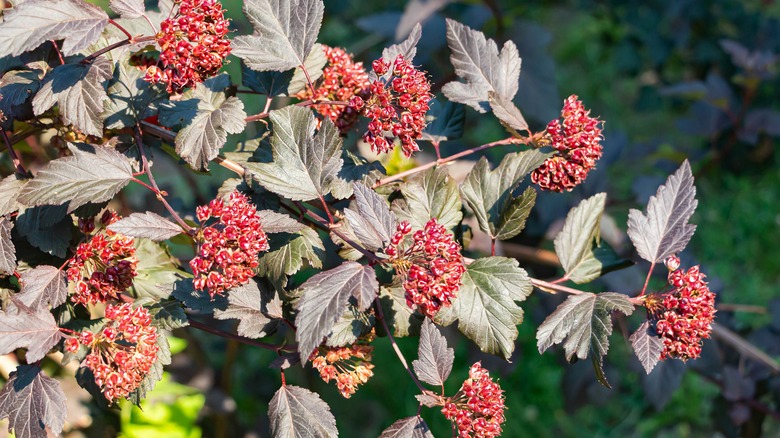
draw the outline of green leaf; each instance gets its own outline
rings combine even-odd
[[[57,103],[63,121],[67,124],[71,124],[84,133],[99,137],[103,136],[104,123],[103,119],[104,103],[108,98],[105,84],[112,76],[112,64],[107,58],[99,58],[88,64],[66,64],[57,67],[46,76],[40,89],[33,99],[33,109],[36,116],[42,114]]]
[[[323,16],[324,6],[322,0],[246,0],[243,6],[244,12],[255,31],[252,35],[244,35],[234,38],[232,42],[232,54],[244,60],[247,66],[256,71],[285,71],[304,64],[317,39]]]
[[[349,304],[348,308],[335,323],[330,334],[325,343],[328,347],[338,347],[350,345],[357,341],[359,337],[368,333],[374,327],[374,316],[366,312],[360,312],[353,306]]]
[[[436,316],[437,321],[444,325],[448,325],[457,320],[459,330],[478,345],[482,351],[501,355],[508,360],[515,347],[514,342],[518,335],[517,326],[523,321],[523,310],[515,303],[525,300],[532,290],[532,284],[525,271],[519,267],[517,260],[500,257],[485,257],[477,260],[469,265],[462,279],[462,283],[458,294],[451,307],[442,309]]]
[[[72,156],[52,160],[44,167],[38,171],[37,175],[22,188],[18,200],[22,204],[31,206],[68,204],[68,212],[71,212],[80,206],[90,202],[96,203],[112,199],[133,177],[133,172],[129,159],[109,146],[71,145]]]
[[[257,213],[261,223],[263,231],[269,234],[278,233],[295,233],[307,227],[305,225],[299,222],[294,218],[288,215],[269,210],[260,210]]]
[[[228,305],[225,310],[215,309],[214,316],[217,320],[235,319],[240,321],[237,330],[238,335],[254,339],[265,337],[276,324],[267,314],[266,306],[275,297],[275,292],[265,287],[261,288],[257,281],[251,280],[246,284],[230,289],[227,293]]]
[[[612,332],[611,311],[619,311],[628,316],[633,313],[634,305],[629,301],[629,297],[618,293],[606,292],[601,294],[585,293],[569,296],[539,327],[536,335],[539,352],[542,353],[553,345],[563,342],[563,346],[567,360],[571,361],[575,356],[580,359],[586,359],[591,348],[599,356],[605,355],[608,350],[608,337]]]
[[[274,280],[280,280],[286,275],[292,275],[302,269],[305,258],[313,268],[322,268],[322,261],[325,257],[325,248],[317,232],[310,228],[305,228],[295,233],[280,233],[268,237],[271,249],[260,256],[257,270],[259,275],[268,277]]]
[[[392,206],[399,220],[408,220],[414,229],[422,229],[431,218],[436,218],[438,223],[451,231],[462,219],[460,194],[456,182],[449,175],[446,167],[437,167],[418,174],[406,181],[400,188],[405,199],[395,201]]]
[[[297,305],[296,328],[296,339],[299,344],[299,351],[302,363],[306,362],[313,349],[320,345],[325,337],[330,334],[336,322],[346,310],[350,298],[356,297],[362,297],[368,294],[377,295],[379,287],[375,273],[372,267],[362,265],[358,263],[347,261],[335,268],[315,274],[300,287],[302,295]]]
[[[159,329],[166,330],[175,330],[173,329],[184,327],[189,325],[189,321],[182,305],[182,303],[174,299],[164,299],[147,306],[146,306],[152,318],[152,324]]]
[[[72,218],[67,213],[67,205],[45,205],[40,207],[27,208],[18,216],[15,224],[17,232],[33,246],[44,252],[60,258],[66,257],[74,227]]]
[[[183,101],[160,104],[160,122],[170,126],[172,120],[178,119],[184,127],[178,133],[175,140],[176,152],[195,170],[207,170],[209,162],[216,157],[226,142],[228,133],[237,134],[242,133],[246,125],[243,102],[235,96],[226,96],[226,89],[230,87],[230,80],[227,73],[208,79],[197,87],[185,92]]]
[[[571,279],[577,283],[583,283],[594,279],[601,271],[598,260],[593,253],[593,247],[598,245],[600,241],[600,225],[605,205],[606,193],[599,193],[583,201],[568,213],[562,229],[554,241],[555,251],[558,256],[566,274],[565,278],[570,279],[573,275],[576,279]]]
[[[138,406],[142,400],[146,397],[149,392],[153,390],[157,382],[162,378],[164,365],[169,365],[171,362],[171,355],[170,346],[166,334],[158,329],[157,340],[158,352],[155,360],[146,376],[137,389],[128,396],[128,399],[134,404]]]
[[[430,109],[426,115],[426,120],[427,124],[420,139],[438,143],[457,139],[463,136],[463,128],[465,120],[465,106],[449,101],[441,101],[434,98],[430,103]]]
[[[15,7],[5,11],[0,28],[0,58],[8,55],[17,56],[22,53],[36,48],[48,40],[64,40],[61,50],[64,55],[72,55],[84,49],[97,40],[108,23],[108,15],[100,8],[80,0],[27,0],[23,2],[15,2]]]
[[[173,262],[170,255],[164,247],[148,239],[135,238],[136,256],[139,261],[136,268],[137,274],[133,281],[132,295],[137,298],[149,297],[155,299],[163,299],[168,298],[175,287],[175,283],[183,278],[182,273]]]
[[[11,232],[13,225],[8,218],[4,216],[0,216],[0,274],[11,275],[16,269],[16,265],[17,261],[15,251],[15,247],[11,239]]]
[[[303,388],[291,385],[283,385],[275,394],[268,406],[268,413],[272,435],[276,438],[299,438],[308,437],[325,438],[338,437],[338,432],[336,425],[336,421],[332,414],[328,405],[315,393]]]
[[[568,273],[568,278],[574,282],[580,284],[589,282],[610,272],[631,266],[633,262],[619,256],[609,244],[605,240],[601,240],[598,244],[594,243],[591,249],[583,260],[579,263],[575,269]]]
[[[348,208],[344,210],[345,219],[349,222],[351,230],[361,243],[365,244],[366,248],[371,251],[385,248],[390,242],[392,236],[395,232],[397,220],[391,211],[386,201],[374,191],[362,184],[355,183],[354,187],[355,201],[355,209]]]
[[[38,365],[19,365],[15,371],[11,372],[8,380],[0,392],[0,420],[8,418],[8,429],[18,438],[44,438],[48,436],[47,427],[55,437],[61,434],[67,415],[66,398],[65,394],[57,380],[47,376]]]
[[[407,305],[405,297],[405,292],[401,285],[396,283],[389,285],[383,285],[380,289],[380,300],[385,318],[389,326],[393,328],[393,335],[396,337],[404,337],[419,334],[425,318],[422,314],[413,310]]]
[[[322,120],[320,130],[314,134],[318,123],[310,109],[294,106],[288,106],[283,109],[270,112],[270,118],[273,129],[271,140],[273,155],[273,161],[269,163],[247,163],[246,167],[253,180],[268,190],[295,201],[305,201],[316,199],[329,193],[332,185],[343,165],[341,157],[342,143],[335,125],[328,119]]]
[[[3,74],[0,80],[0,111],[4,114],[6,121],[0,124],[4,129],[11,130],[14,119],[24,120],[32,118],[33,114],[31,102],[32,98],[39,89],[42,83],[41,78],[44,73],[40,70],[14,70]]]
[[[481,158],[470,172],[462,184],[460,189],[464,199],[475,215],[481,230],[487,233],[491,238],[502,239],[508,239],[515,236],[521,232],[535,200],[535,194],[527,191],[518,197],[513,197],[513,192],[527,175],[545,161],[549,155],[535,150],[528,150],[523,152],[507,154],[501,162],[494,170],[490,170],[490,163],[485,157]]]
[[[108,100],[102,114],[106,129],[119,129],[133,127],[138,122],[155,114],[159,103],[167,98],[163,88],[144,80],[145,70],[129,64],[129,58],[125,57],[121,61],[117,62],[114,77],[108,86]]]

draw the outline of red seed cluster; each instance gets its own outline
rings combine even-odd
[[[350,398],[357,390],[359,385],[366,383],[373,374],[374,365],[370,363],[372,359],[372,354],[374,347],[368,344],[375,338],[373,332],[349,346],[343,347],[331,347],[321,346],[314,350],[309,358],[312,362],[313,367],[319,371],[320,376],[326,383],[335,380],[340,394],[345,398]]]
[[[590,111],[585,109],[582,103],[575,94],[565,100],[561,115],[563,122],[562,126],[558,119],[549,122],[546,130],[552,147],[558,151],[555,155],[548,159],[531,174],[531,181],[542,189],[560,192],[569,191],[585,180],[588,174],[595,166],[597,161],[602,155],[602,147],[599,141],[603,140],[601,122],[598,118],[589,117]]]
[[[366,98],[369,85],[368,75],[362,64],[354,62],[352,55],[341,48],[336,48],[322,45],[328,64],[323,70],[323,74],[313,93],[309,86],[295,96],[303,100],[351,102],[350,105],[317,104],[312,106],[317,112],[333,121],[342,134],[347,133],[357,120],[359,115],[359,109],[362,105],[363,99]]]
[[[212,297],[241,284],[247,283],[254,274],[253,269],[258,266],[258,254],[262,251],[266,251],[269,247],[266,235],[262,228],[255,206],[249,202],[248,197],[237,191],[233,191],[226,200],[220,199],[212,200],[208,205],[197,207],[196,214],[201,226],[195,236],[197,247],[197,255],[189,262],[194,274],[194,287],[198,290],[207,290]]]
[[[108,322],[97,336],[87,330],[74,337],[69,338],[66,343],[66,351],[75,352],[81,343],[91,349],[82,364],[91,370],[95,377],[95,381],[108,401],[112,403],[120,398],[127,397],[137,389],[148,373],[156,359],[159,348],[157,344],[157,329],[151,325],[151,318],[148,311],[142,307],[133,309],[131,304],[107,305],[105,316]]]
[[[452,300],[456,297],[465,268],[460,246],[449,232],[433,218],[425,225],[424,229],[413,232],[411,244],[407,245],[408,241],[405,237],[411,233],[411,225],[406,220],[400,223],[385,252],[390,257],[390,261],[399,273],[405,276],[404,287],[407,305],[413,309],[418,308],[423,315],[433,318],[440,309],[451,305]]]
[[[446,418],[454,422],[457,428],[459,438],[493,438],[499,436],[502,431],[501,425],[505,420],[504,413],[505,407],[503,391],[497,383],[492,380],[487,370],[483,369],[479,361],[470,368],[469,377],[463,384],[458,393],[445,403],[442,412]]]
[[[215,0],[181,0],[176,15],[161,22],[161,31],[155,36],[161,51],[158,65],[148,67],[145,78],[149,82],[166,84],[168,93],[179,93],[182,89],[194,86],[217,73],[222,66],[225,58],[231,53],[230,41],[225,37],[229,31],[229,20],[225,19],[221,4]]]
[[[648,306],[657,318],[656,331],[663,341],[664,348],[661,354],[661,359],[674,358],[685,360],[700,357],[702,339],[709,338],[715,313],[715,294],[709,290],[704,274],[699,271],[699,267],[695,266],[687,270],[679,269],[680,261],[675,255],[667,259],[667,265],[669,269],[668,282],[675,289],[654,299],[650,299],[650,303],[655,302],[655,306]]]
[[[372,67],[378,78],[370,84],[368,97],[364,102],[354,99],[353,105],[358,108],[363,107],[363,114],[370,119],[368,130],[363,137],[375,153],[390,152],[394,147],[394,137],[400,140],[404,155],[408,157],[419,150],[416,139],[420,138],[426,123],[425,119],[431,97],[430,84],[424,72],[418,70],[408,61],[402,55],[398,55],[393,63],[381,58],[373,62]],[[390,71],[389,79],[384,76]]]
[[[68,261],[67,279],[75,285],[75,293],[71,298],[74,303],[85,305],[100,302],[105,302],[110,299],[117,299],[119,294],[132,286],[133,280],[137,273],[136,268],[138,261],[135,255],[134,239],[105,229],[105,227],[119,220],[119,216],[115,212],[106,210],[100,220],[101,228],[88,240],[77,247],[75,255]],[[95,232],[95,222],[91,220],[80,220],[80,228],[86,235]]]

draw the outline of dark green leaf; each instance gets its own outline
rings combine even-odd
[[[103,120],[104,102],[108,99],[105,82],[112,77],[112,64],[107,58],[99,58],[88,64],[67,64],[59,66],[46,75],[42,86],[33,99],[33,108],[35,115],[41,115],[57,103],[61,117],[66,124],[71,124],[84,133],[99,137],[103,136],[104,124]]]
[[[380,300],[387,323],[393,330],[394,337],[404,337],[420,333],[422,324],[425,319],[423,315],[411,309],[406,303],[405,292],[399,283],[380,287]]]
[[[601,271],[598,261],[593,254],[593,247],[600,243],[600,225],[605,205],[606,193],[600,193],[582,201],[577,207],[570,210],[564,222],[562,229],[554,240],[555,250],[566,273],[566,277],[577,283],[584,283],[597,278]]]
[[[293,106],[288,106],[283,109],[271,112],[270,119],[273,125],[273,134],[271,138],[271,144],[273,151],[273,161],[269,163],[247,163],[246,167],[253,179],[268,190],[292,200],[305,201],[316,199],[329,193],[332,185],[343,164],[341,157],[342,143],[335,125],[328,119],[323,120],[319,131],[314,134],[318,123],[310,109]]]
[[[63,337],[52,314],[46,309],[33,313],[29,313],[16,309],[4,312],[0,311],[0,354],[8,354],[19,348],[27,348],[26,360],[31,363],[42,359],[59,341]]]
[[[654,333],[650,333],[650,324],[647,320],[639,326],[636,332],[629,337],[633,349],[637,357],[648,375],[653,369],[659,361],[661,357],[661,353],[663,349],[663,341]]]
[[[13,274],[16,269],[16,260],[15,247],[11,239],[11,231],[14,225],[4,216],[0,216],[0,274],[9,275]]]
[[[418,174],[406,181],[401,187],[401,192],[405,199],[401,202],[397,201],[393,203],[393,210],[397,215],[399,220],[408,220],[414,229],[422,229],[431,218],[436,218],[438,223],[451,230],[460,222],[462,218],[460,194],[456,183],[449,175],[446,167],[437,167]]]
[[[269,237],[269,243],[271,250],[262,254],[259,260],[258,273],[262,276],[266,276],[274,280],[280,280],[286,275],[292,275],[302,268],[304,259],[308,260],[309,264],[316,268],[322,268],[322,261],[325,257],[325,248],[317,232],[310,228],[306,227],[295,233],[281,233]]]
[[[64,55],[72,55],[84,49],[97,40],[108,23],[108,16],[101,8],[79,0],[27,0],[23,2],[16,2],[14,9],[6,10],[0,25],[0,57],[11,55],[16,56],[22,53],[36,48],[48,40],[64,40],[61,50]]]
[[[217,309],[222,310],[226,309],[228,305],[227,298],[223,295],[217,295],[212,299],[206,291],[199,291],[194,289],[191,278],[186,278],[175,281],[171,297],[182,302],[187,309],[201,312],[207,314],[214,313]]]
[[[145,70],[129,64],[127,58],[117,62],[113,80],[108,85],[108,101],[105,105],[102,116],[104,119],[105,127],[109,129],[121,129],[135,126],[140,121],[155,114],[157,110],[157,106],[166,96],[162,87],[144,80]]]
[[[346,309],[350,298],[377,294],[379,287],[374,269],[355,262],[348,261],[333,269],[315,274],[301,286],[302,296],[297,306],[296,327],[296,338],[298,342],[301,361],[305,363],[314,348],[321,344],[322,340],[331,333],[334,325]]]
[[[419,415],[398,420],[382,432],[379,438],[434,438],[434,437],[424,420]]]
[[[33,246],[45,252],[60,258],[65,258],[74,227],[72,219],[67,213],[67,205],[45,205],[40,207],[27,208],[17,217],[16,226],[17,232]]]
[[[182,273],[173,262],[170,255],[163,246],[148,239],[135,238],[136,256],[139,261],[136,267],[137,275],[134,279],[132,288],[133,296],[140,298],[148,297],[158,300],[168,298],[175,287],[176,282],[183,278]]]
[[[462,283],[458,294],[451,307],[442,309],[437,315],[437,322],[448,325],[457,320],[459,330],[478,345],[482,351],[501,355],[508,360],[515,348],[514,342],[518,335],[517,326],[523,321],[523,310],[515,303],[525,300],[532,290],[532,285],[525,271],[519,267],[517,260],[500,257],[485,257],[477,260],[469,265],[462,279]]]
[[[586,293],[571,296],[565,301],[540,325],[536,335],[539,352],[542,353],[553,345],[563,342],[567,360],[571,361],[575,356],[580,359],[587,358],[589,350],[593,349],[597,355],[602,356],[608,352],[608,337],[612,332],[611,312],[617,310],[629,316],[635,308],[626,295],[615,293],[607,292],[598,294]]]
[[[412,365],[417,376],[421,381],[435,386],[443,386],[450,374],[454,360],[454,350],[447,347],[447,343],[445,338],[427,317],[423,324],[421,332],[418,350],[418,359],[413,361]]]
[[[255,339],[267,336],[269,331],[276,324],[267,314],[266,306],[275,295],[275,291],[271,291],[264,287],[261,289],[257,281],[251,280],[246,284],[230,289],[227,293],[228,305],[225,310],[215,309],[214,314],[215,318],[220,320],[235,319],[240,321],[236,332],[241,336]]]
[[[38,365],[21,365],[11,373],[8,380],[0,392],[0,420],[7,418],[9,430],[18,438],[48,438],[47,427],[55,437],[61,434],[67,416],[66,399],[65,394],[58,381],[45,375]]]
[[[80,145],[71,147],[73,156],[52,160],[44,167],[38,171],[37,175],[22,188],[18,199],[20,203],[31,206],[68,204],[68,213],[89,202],[100,202],[110,200],[133,178],[133,171],[129,160],[111,147]]]
[[[631,266],[633,263],[629,260],[621,258],[605,240],[601,240],[598,245],[594,242],[590,252],[587,253],[585,258],[568,275],[569,279],[574,282],[579,284],[591,281],[610,272]]]
[[[371,187],[385,175],[385,169],[379,161],[369,161],[345,149],[342,154],[342,159],[344,163],[338,174],[338,178],[334,180],[331,189],[333,196],[339,199],[347,199],[353,195],[353,183],[358,182]]]
[[[42,72],[39,70],[14,70],[4,74],[0,80],[0,110],[4,115],[6,120],[2,125],[5,129],[12,130],[12,124],[14,119],[26,119],[31,118],[33,114],[31,102],[32,98],[39,89],[41,85],[41,80]]]
[[[181,302],[173,299],[165,299],[146,307],[152,318],[152,324],[159,329],[166,330],[175,330],[173,329],[184,327],[189,325],[189,321],[183,307]]]
[[[535,199],[535,195],[527,192],[517,198],[513,197],[513,192],[526,176],[545,161],[549,155],[535,150],[528,150],[523,152],[507,154],[498,166],[491,172],[489,162],[484,156],[480,159],[463,182],[460,189],[464,199],[475,215],[481,229],[493,238],[507,239],[516,236],[522,229]]]
[[[275,394],[268,407],[268,413],[272,435],[276,438],[301,438],[305,437],[320,438],[338,437],[338,432],[335,419],[331,413],[328,405],[315,393],[303,388],[291,385],[283,385]]]
[[[244,2],[243,10],[255,31],[252,35],[244,35],[234,38],[232,44],[233,49],[232,54],[244,60],[247,66],[256,71],[285,71],[303,64],[314,46],[319,32],[323,16],[324,6],[321,0],[249,0]]]
[[[430,103],[430,109],[426,115],[427,124],[423,132],[421,139],[437,143],[457,139],[463,136],[463,127],[465,119],[465,106],[452,102],[448,100],[443,102],[434,98]]]
[[[133,213],[128,217],[122,219],[108,226],[109,230],[131,237],[142,238],[146,238],[155,241],[161,241],[169,239],[184,232],[180,226],[152,212],[146,212],[144,213]]]

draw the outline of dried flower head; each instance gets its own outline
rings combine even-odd
[[[229,20],[225,19],[221,4],[215,0],[181,0],[175,14],[161,23],[161,29],[155,37],[160,48],[159,64],[147,67],[145,80],[155,83],[165,83],[169,93],[179,93],[182,89],[194,86],[217,73],[222,66],[225,59],[231,52],[230,41],[225,37],[229,31]]]
[[[106,399],[112,403],[116,400],[127,397],[137,389],[148,373],[156,359],[159,348],[157,344],[157,329],[151,325],[151,318],[148,311],[142,307],[133,308],[131,304],[108,305],[104,314],[108,322],[97,335],[87,331],[81,333],[76,337],[69,338],[66,342],[66,349],[72,352],[78,349],[79,343],[91,349],[82,364],[93,372],[96,382]]]
[[[361,62],[355,63],[352,56],[341,48],[336,48],[323,45],[323,50],[328,62],[313,92],[308,86],[295,96],[301,100],[350,102],[350,105],[317,104],[312,107],[322,115],[331,119],[342,134],[347,133],[357,120],[363,100],[367,95],[369,84],[368,75]]]
[[[458,433],[457,437],[466,438],[493,438],[499,436],[502,431],[501,426],[505,419],[504,414],[505,407],[503,391],[497,383],[492,380],[487,370],[481,367],[481,363],[477,362],[470,368],[469,377],[463,384],[459,391],[445,403],[442,412],[446,418],[454,422]]]
[[[381,58],[373,62],[372,67],[378,78],[370,84],[368,97],[363,101],[355,101],[356,106],[363,104],[362,114],[371,119],[363,138],[376,153],[388,152],[394,148],[394,139],[399,138],[404,155],[408,157],[420,149],[415,140],[420,138],[426,123],[425,119],[431,97],[430,84],[424,72],[417,70],[412,64],[399,54],[393,62]],[[385,77],[386,72],[391,72],[389,78]]]
[[[201,225],[194,238],[197,245],[196,256],[189,262],[195,277],[193,281],[195,289],[200,290],[206,289],[212,297],[241,284],[247,283],[254,274],[253,269],[258,266],[258,254],[262,251],[266,251],[269,247],[266,234],[263,230],[255,207],[244,194],[234,190],[226,200],[220,199],[212,200],[208,205],[198,207],[196,211],[197,217]]]
[[[425,225],[424,229],[414,232],[409,240],[405,237],[412,232],[410,223],[406,221],[400,223],[385,252],[390,257],[389,261],[404,278],[403,286],[408,306],[413,309],[418,308],[422,314],[432,318],[443,307],[449,306],[459,290],[461,278],[465,269],[460,245],[454,240],[454,236],[433,218]]]
[[[565,100],[561,113],[563,124],[557,119],[549,122],[546,130],[551,146],[558,151],[555,155],[549,158],[531,174],[531,181],[542,189],[560,192],[569,191],[585,180],[588,174],[595,167],[597,160],[602,156],[602,147],[600,142],[603,138],[602,133],[601,120],[589,116],[590,111],[585,109],[582,103],[575,94]]]
[[[119,294],[132,286],[133,280],[137,274],[136,267],[138,261],[135,255],[134,239],[108,230],[104,228],[120,219],[114,211],[106,210],[100,219],[100,226],[95,233],[96,225],[93,219],[79,221],[80,230],[88,235],[94,233],[91,238],[77,247],[75,255],[68,261],[67,278],[75,287],[75,292],[71,299],[74,303],[86,305],[118,298]]]
[[[684,360],[698,358],[701,353],[701,344],[703,339],[709,338],[715,313],[715,294],[709,290],[705,277],[699,270],[697,265],[687,270],[679,269],[680,261],[678,257],[672,256],[666,260],[666,264],[669,269],[668,282],[674,288],[671,292],[649,296],[646,305],[655,320],[655,328],[658,335],[663,340],[663,349],[660,359],[673,358]]]
[[[370,363],[372,359],[372,354],[374,347],[369,344],[375,337],[373,331],[351,345],[344,347],[334,347],[320,346],[313,351],[310,357],[313,367],[319,371],[320,376],[326,383],[335,379],[339,393],[345,398],[350,398],[356,391],[359,385],[366,383],[373,374],[374,365]]]

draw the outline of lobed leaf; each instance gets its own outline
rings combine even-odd
[[[634,209],[630,209],[628,221],[628,234],[637,251],[642,258],[653,263],[662,261],[669,256],[681,252],[687,245],[695,231],[696,226],[687,222],[695,211],[698,202],[695,198],[696,191],[694,181],[689,162],[685,160],[679,169],[667,178],[666,183],[660,186],[655,195],[651,197],[648,203],[646,214]]]
[[[451,230],[460,223],[462,216],[462,203],[456,182],[450,177],[446,167],[436,167],[416,175],[405,182],[401,187],[401,192],[404,197],[403,202],[395,201],[393,205],[393,210],[397,215],[399,220],[408,220],[414,229],[422,229],[431,218],[436,218],[438,223]]]
[[[33,115],[32,106],[30,101],[40,88],[43,71],[36,69],[31,70],[14,70],[4,73],[0,79],[0,111],[2,111],[6,119],[4,122],[0,122],[0,126],[10,131],[13,127],[12,124],[15,119],[30,119]]]
[[[344,215],[349,224],[352,231],[358,239],[368,250],[373,251],[385,248],[389,243],[396,228],[396,217],[391,211],[386,201],[373,190],[363,184],[354,183],[355,210],[348,208],[344,210]]]
[[[133,178],[133,171],[129,161],[126,157],[110,147],[81,145],[71,145],[73,156],[52,160],[44,167],[38,171],[37,175],[24,186],[19,195],[18,201],[23,204],[32,206],[68,204],[68,212],[71,212],[80,206],[92,202],[100,202],[110,200]]]
[[[280,95],[292,96],[304,90],[308,85],[306,75],[300,66],[294,69],[281,72],[277,71],[257,71],[250,69],[242,60],[242,84],[259,93],[272,97]],[[312,82],[316,82],[323,75],[323,70],[328,61],[321,44],[315,44],[305,61],[304,66]]]
[[[298,341],[301,360],[304,364],[312,352],[332,330],[335,323],[346,309],[349,299],[353,296],[363,307],[359,310],[365,310],[370,303],[369,296],[375,297],[379,288],[378,282],[373,268],[355,262],[347,261],[333,269],[318,273],[301,285],[302,296],[297,306],[296,327],[296,340]]]
[[[71,124],[84,133],[99,137],[103,136],[104,124],[103,120],[104,104],[109,98],[106,92],[106,83],[112,76],[112,64],[107,58],[99,58],[88,64],[68,64],[57,66],[46,76],[40,89],[32,100],[34,114],[38,117],[57,103],[60,114],[65,124]]]
[[[385,429],[380,436],[380,438],[433,438],[433,435],[424,420],[419,415],[398,420],[392,424],[389,428]]]
[[[68,294],[68,290],[65,273],[57,268],[52,266],[41,265],[24,272],[21,276],[20,280],[22,287],[18,294],[14,295],[14,299],[19,301],[25,306],[35,311],[42,310],[46,310],[46,306],[56,307],[65,302]]]
[[[328,405],[315,393],[303,388],[291,385],[283,385],[275,394],[268,406],[268,413],[270,421],[271,433],[276,438],[307,438],[338,437],[338,431],[336,427],[336,421],[332,414]]]
[[[130,19],[142,17],[145,13],[145,9],[144,0],[110,0],[109,7],[123,18]]]
[[[0,311],[0,354],[8,354],[19,348],[27,348],[26,360],[31,363],[42,359],[59,341],[63,337],[52,314],[46,309],[33,313],[24,312],[18,309]]]
[[[276,212],[269,210],[262,210],[257,212],[258,216],[260,219],[263,231],[270,234],[275,233],[295,233],[307,227],[289,215]]]
[[[280,280],[286,275],[293,275],[301,269],[305,259],[313,267],[322,269],[322,261],[325,257],[325,248],[319,235],[316,231],[305,226],[300,231],[293,233],[281,233],[269,237],[269,244],[272,250],[262,254],[259,259],[258,271],[259,275],[268,277],[273,280]]]
[[[307,108],[288,106],[283,109],[270,112],[270,119],[273,125],[273,134],[271,138],[273,161],[262,163],[249,162],[245,165],[253,180],[268,190],[295,201],[308,201],[328,194],[343,164],[341,157],[342,143],[335,125],[328,118],[322,121],[319,131],[315,133],[318,123],[313,113]]]
[[[0,181],[0,216],[4,216],[15,212],[19,210],[20,206],[17,201],[18,195],[24,185],[26,184],[27,180],[18,178],[14,173],[14,175],[10,175]]]
[[[528,125],[523,115],[511,99],[502,96],[491,90],[488,94],[489,103],[494,115],[499,119],[500,123],[504,126],[513,134],[519,137],[518,131],[528,130]]]
[[[118,129],[134,127],[140,121],[156,114],[159,104],[167,98],[163,87],[144,80],[146,71],[130,64],[130,58],[126,57],[117,63],[114,75],[108,86],[108,99],[103,108],[102,118],[107,129]]]
[[[600,238],[600,225],[606,202],[606,193],[599,193],[581,202],[568,213],[561,230],[554,240],[555,251],[566,274],[566,278],[571,278],[573,273],[576,278],[575,282],[582,282],[592,280],[593,269],[584,269],[586,264],[591,265],[596,259],[594,255],[593,246],[599,244]],[[600,269],[594,273],[600,273]]]
[[[482,351],[495,354],[500,354],[508,360],[515,348],[514,342],[518,335],[517,326],[523,321],[523,312],[516,302],[525,300],[532,291],[532,285],[525,271],[520,268],[517,260],[500,257],[484,257],[470,264],[462,278],[462,283],[458,294],[451,307],[442,309],[437,315],[437,322],[448,325],[457,320],[459,330],[478,345]]]
[[[355,306],[349,305],[347,309],[335,323],[332,330],[325,343],[329,347],[338,347],[350,345],[357,341],[359,337],[368,333],[374,326],[375,321],[373,316],[367,312],[359,312]]]
[[[264,308],[269,302],[274,294],[265,289],[261,290],[258,283],[251,279],[247,284],[238,286],[229,290],[227,293],[228,304],[225,310],[215,309],[214,316],[218,320],[235,319],[239,320],[239,324],[236,332],[241,336],[255,339],[267,336],[269,327],[273,324],[272,319],[267,316]]]
[[[663,347],[663,341],[657,335],[650,333],[650,325],[649,321],[645,321],[639,327],[629,338],[633,349],[637,357],[648,375],[660,360]]]
[[[174,289],[177,282],[183,278],[182,271],[180,271],[163,245],[156,243],[151,240],[142,238],[135,238],[136,257],[139,261],[136,267],[137,275],[133,280],[132,293],[137,298],[149,297],[158,300],[168,298]]]
[[[402,55],[406,60],[411,61],[414,59],[417,50],[416,47],[421,37],[422,31],[422,26],[417,22],[412,28],[406,39],[400,43],[384,48],[382,54],[382,58],[391,62],[394,62],[398,55]]]
[[[15,225],[18,234],[23,237],[33,246],[44,252],[60,258],[66,257],[72,235],[73,225],[73,220],[67,213],[67,204],[59,205],[45,205],[37,207],[27,208],[18,216]]]
[[[445,141],[454,140],[462,137],[465,118],[465,106],[449,101],[443,101],[433,98],[430,103],[430,109],[426,115],[426,126],[423,131],[421,139],[437,143]]]
[[[163,299],[146,307],[152,319],[152,324],[159,329],[166,330],[175,330],[173,329],[184,327],[189,325],[189,320],[180,301],[173,299]]]
[[[16,266],[17,262],[14,245],[11,238],[11,231],[13,227],[13,223],[9,219],[4,216],[0,216],[0,274],[11,275],[16,271]]]
[[[411,309],[406,303],[405,292],[399,283],[398,284],[384,285],[380,288],[380,300],[387,323],[393,328],[393,335],[397,337],[404,337],[418,334],[421,330],[421,326],[425,318],[422,314]]]
[[[325,5],[321,0],[246,0],[242,8],[255,32],[251,35],[244,35],[234,38],[232,42],[232,54],[242,59],[249,68],[259,71],[285,71],[303,64],[314,46],[320,29]]]
[[[86,48],[97,40],[108,23],[108,16],[101,8],[81,0],[26,0],[22,2],[15,2],[15,7],[5,11],[0,27],[0,57],[9,56],[17,56],[25,52],[36,48],[48,40],[64,40],[61,49],[64,55],[72,55]]]
[[[49,436],[47,429],[54,435],[59,436],[63,429],[67,414],[66,397],[58,381],[47,376],[38,365],[19,365],[15,371],[11,372],[8,380],[0,391],[0,420],[7,418],[9,430],[18,438],[45,438]]]
[[[112,224],[107,227],[111,231],[131,237],[144,238],[157,242],[169,239],[184,232],[180,226],[168,220],[153,212],[145,212],[143,213],[135,213]]]
[[[611,311],[619,311],[628,316],[633,312],[634,307],[627,296],[619,293],[606,292],[598,294],[586,293],[569,296],[539,327],[536,335],[539,352],[542,353],[551,346],[562,342],[567,360],[571,361],[575,355],[578,359],[586,359],[591,348],[600,357],[608,352],[608,337],[612,332]]]
[[[450,374],[454,360],[454,350],[447,347],[447,343],[445,338],[438,330],[428,317],[422,325],[418,350],[418,359],[413,361],[412,365],[417,376],[421,381],[435,386],[442,386]]]

